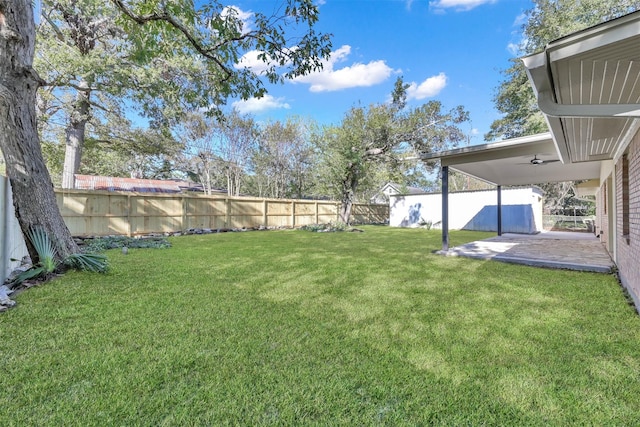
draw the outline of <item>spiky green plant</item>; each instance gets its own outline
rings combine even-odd
[[[57,269],[58,265],[56,260],[57,252],[53,242],[42,228],[36,227],[30,227],[27,233],[27,237],[33,246],[38,255],[38,263],[33,265],[32,267],[19,275],[14,279],[14,283],[18,284],[30,279],[49,276]]]
[[[70,267],[78,270],[82,270],[94,272],[103,273],[108,270],[108,262],[107,257],[101,254],[91,253],[77,253],[71,255],[65,259],[65,264]]]
[[[31,227],[27,233],[27,237],[33,246],[38,255],[38,262],[29,269],[17,276],[13,281],[14,286],[19,284],[27,280],[41,277],[46,278],[55,272],[60,265],[56,259],[58,253],[54,243],[46,232],[41,227]],[[68,267],[76,269],[102,273],[108,271],[108,264],[107,259],[104,255],[89,253],[80,253],[67,256],[63,262]]]

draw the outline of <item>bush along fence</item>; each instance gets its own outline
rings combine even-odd
[[[195,194],[172,194],[116,192],[73,190],[56,190],[58,205],[72,235],[77,236],[135,235],[177,232],[192,229],[282,228],[334,222],[339,220],[339,202],[329,201],[266,199],[243,197],[226,197]],[[350,221],[360,224],[388,223],[389,213],[389,205],[354,204]]]

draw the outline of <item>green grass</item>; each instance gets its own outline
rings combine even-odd
[[[492,262],[436,256],[431,252],[440,248],[440,232],[365,226],[365,233],[316,233],[297,231],[231,233],[173,238],[171,249],[131,249],[126,256],[117,251],[107,252],[113,269],[106,275],[76,272],[18,295],[18,307],[0,316],[0,425],[156,426],[168,425],[634,425],[640,418],[640,321],[613,276],[543,269]],[[451,245],[488,236],[482,233],[452,232]]]

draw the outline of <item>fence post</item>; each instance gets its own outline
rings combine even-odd
[[[133,228],[132,224],[131,209],[132,211],[131,195],[127,195],[127,214],[128,232],[128,236],[131,237]]]
[[[231,228],[231,207],[229,198],[225,198],[225,212],[226,210],[225,217],[225,224],[226,228]]]
[[[315,205],[315,224],[319,224],[319,208],[317,200],[314,205]]]
[[[295,201],[292,201],[291,204],[291,220],[292,228],[295,228],[296,223],[295,222],[295,205],[296,207]]]
[[[267,199],[264,199],[263,202],[263,224],[266,229],[268,226],[268,203]]]
[[[181,226],[181,230],[183,231],[187,229],[187,225],[188,217],[187,219],[188,204],[187,199],[185,195],[183,195],[182,198],[182,215],[181,222],[182,220]]]

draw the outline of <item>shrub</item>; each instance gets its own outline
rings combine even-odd
[[[46,280],[59,268],[59,264],[56,260],[58,253],[54,243],[49,236],[42,228],[37,227],[33,227],[29,229],[26,237],[28,238],[38,255],[38,262],[30,268],[22,273],[16,276],[11,283],[13,286],[18,285],[27,280],[40,278]],[[78,253],[69,256],[63,260],[63,264],[71,268],[103,273],[108,270],[108,259],[103,255],[91,253]]]

